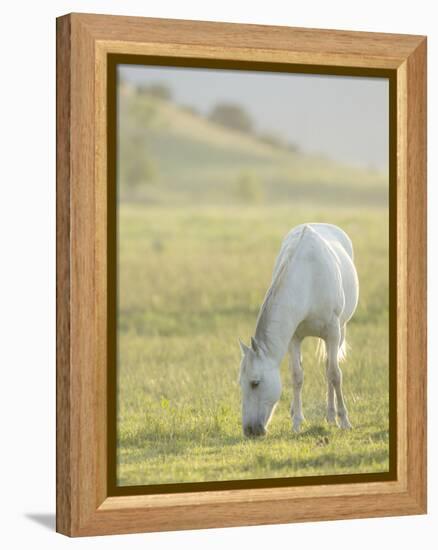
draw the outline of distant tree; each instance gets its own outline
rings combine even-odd
[[[290,142],[286,144],[286,148],[291,152],[299,152],[299,148],[297,144],[293,142]]]
[[[251,133],[253,129],[253,123],[251,117],[243,107],[237,104],[229,103],[219,103],[212,109],[209,119],[214,122],[223,126],[246,133]]]
[[[147,152],[143,137],[139,132],[125,137],[120,143],[118,162],[118,174],[120,182],[128,188],[134,189],[143,184],[147,184],[152,182],[156,179],[157,173],[157,165]]]
[[[268,144],[274,147],[287,151],[294,152],[298,152],[298,147],[295,143],[286,141],[282,137],[272,133],[266,133],[258,135],[258,139],[264,143]]]
[[[237,197],[246,202],[253,203],[260,202],[263,198],[264,193],[262,181],[258,176],[251,171],[245,170],[239,174],[236,180],[235,189]]]
[[[168,101],[172,99],[172,92],[169,86],[163,83],[154,83],[149,85],[145,85],[143,84],[139,85],[137,89],[140,94],[146,94],[156,98]]]
[[[200,112],[194,106],[190,105],[181,105],[180,108],[184,111],[195,116],[200,116]]]
[[[272,146],[272,147],[284,149],[286,145],[283,139],[277,135],[272,133],[265,133],[258,136],[258,139],[264,143],[265,143]]]

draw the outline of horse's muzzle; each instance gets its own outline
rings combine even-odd
[[[261,424],[256,424],[254,425],[248,425],[244,427],[243,431],[245,436],[248,437],[258,437],[266,435],[266,431],[265,427]]]

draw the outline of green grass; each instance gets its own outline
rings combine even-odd
[[[119,208],[119,305],[118,426],[118,483],[128,485],[388,471],[388,221],[386,208],[314,207],[300,203],[294,205],[170,207],[122,203]],[[330,427],[325,422],[325,388],[324,367],[315,357],[315,339],[306,339],[303,352],[305,375],[303,403],[306,420],[301,434],[292,433],[289,413],[291,386],[286,360],[282,363],[283,394],[265,439],[247,441],[241,434],[238,376],[240,357],[238,338],[248,341],[254,330],[257,313],[270,282],[271,273],[282,237],[293,225],[310,221],[325,221],[341,225],[353,240],[360,283],[360,306],[348,327],[349,354],[342,368],[344,376],[344,393],[354,429],[347,432]]]

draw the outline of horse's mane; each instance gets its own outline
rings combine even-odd
[[[271,310],[277,293],[282,285],[284,277],[291,264],[292,258],[297,250],[302,237],[306,229],[305,225],[299,236],[296,246],[288,246],[283,254],[279,264],[275,269],[271,284],[266,294],[258,315],[256,323],[255,336],[256,341],[264,340],[267,335],[266,331],[267,319],[267,313]]]

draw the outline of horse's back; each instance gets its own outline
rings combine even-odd
[[[344,230],[335,225],[326,223],[310,223],[306,224],[302,224],[295,227],[286,235],[284,242],[299,238],[305,228],[310,228],[318,234],[322,238],[332,246],[336,248],[340,245],[352,260],[354,259],[353,246],[351,240]]]
[[[302,277],[303,281],[311,279],[315,280],[315,291],[312,296],[324,296],[329,294],[339,304],[343,324],[350,318],[356,309],[358,298],[358,282],[356,270],[353,261],[353,245],[347,234],[340,228],[332,224],[320,223],[310,223],[296,226],[284,238],[274,271],[284,262],[285,258],[296,259],[298,264],[297,269],[307,257],[313,267],[314,275],[308,274]]]

